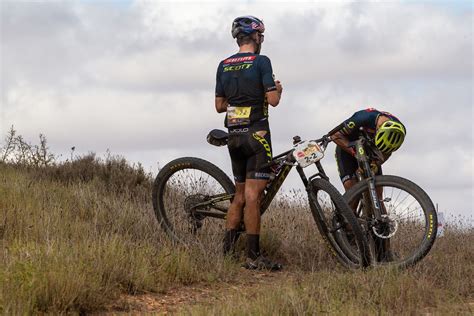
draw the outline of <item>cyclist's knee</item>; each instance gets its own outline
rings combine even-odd
[[[345,189],[345,191],[347,191],[353,187],[357,182],[357,180],[353,178],[350,178],[346,180],[343,183],[343,185]]]
[[[248,205],[258,205],[258,204],[260,201],[260,192],[258,192],[254,190],[246,190],[245,195],[245,203]]]
[[[238,207],[243,207],[245,203],[245,197],[244,192],[240,193],[236,193],[233,198],[232,203]]]
[[[233,200],[232,201],[233,204],[239,207],[243,207],[245,203],[245,183],[241,183],[237,182],[235,188],[236,186],[236,189]]]
[[[245,194],[245,202],[247,206],[258,206],[267,181],[265,180],[249,179],[246,181]]]

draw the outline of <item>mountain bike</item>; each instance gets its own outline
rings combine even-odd
[[[154,182],[152,199],[156,218],[166,233],[175,241],[187,243],[215,243],[222,240],[226,214],[235,192],[235,185],[224,172],[213,164],[205,160],[193,157],[185,157],[172,160],[160,170]],[[303,141],[296,135],[293,140],[293,148],[276,156],[263,167],[272,169],[272,177],[263,194],[260,212],[264,214],[293,167],[295,167],[307,191],[311,213],[321,234],[336,257],[345,267],[352,268],[367,267],[370,263],[368,243],[355,215],[337,189],[329,182],[320,161],[324,155],[329,139],[325,137],[315,140]],[[212,130],[208,136],[208,142],[220,146],[227,144],[228,134],[220,130]],[[342,249],[335,236],[339,234],[352,237],[351,251]],[[303,169],[310,165],[316,165],[318,172],[307,178]]]
[[[376,148],[372,140],[363,130],[359,139],[349,144],[355,151],[359,167],[357,173],[357,184],[345,193],[344,197],[353,210],[365,232],[369,245],[373,265],[390,265],[405,268],[415,264],[427,255],[435,241],[437,230],[437,216],[435,208],[430,198],[424,190],[414,183],[402,177],[391,175],[376,175],[377,169],[384,159]],[[336,236],[342,249],[348,250],[346,254],[351,258],[350,241],[342,233]],[[358,257],[357,250],[352,259],[357,263]]]

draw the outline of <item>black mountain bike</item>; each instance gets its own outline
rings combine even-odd
[[[153,188],[153,205],[156,216],[162,227],[173,240],[186,243],[198,242],[220,244],[224,230],[224,220],[235,191],[235,185],[224,172],[210,162],[195,157],[184,157],[172,161],[161,169],[155,180]],[[344,266],[351,268],[367,267],[370,263],[368,243],[355,215],[339,192],[328,180],[320,161],[329,141],[327,137],[312,141],[302,141],[295,135],[293,148],[275,157],[266,166],[272,168],[274,177],[265,190],[261,206],[261,215],[265,212],[291,170],[295,166],[307,191],[312,215],[321,234],[334,254]],[[214,129],[208,136],[208,141],[213,144],[226,145],[228,136],[226,132]],[[352,243],[350,250],[341,248],[337,235],[351,236]],[[316,165],[318,172],[307,178],[303,170],[307,165]]]
[[[437,230],[437,216],[434,205],[426,192],[414,183],[404,178],[392,175],[375,175],[377,165],[372,162],[381,160],[380,155],[372,140],[366,133],[363,132],[359,139],[349,144],[354,148],[359,166],[357,173],[358,183],[344,194],[345,199],[354,211],[366,234],[370,249],[373,265],[391,265],[403,268],[413,265],[427,255],[435,241]],[[350,241],[346,239],[342,233],[337,236],[343,249],[351,249],[342,245],[350,245]],[[356,263],[358,259],[357,251],[354,251],[353,259]],[[346,253],[350,257],[350,250]]]

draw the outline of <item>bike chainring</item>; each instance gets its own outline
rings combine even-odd
[[[388,239],[394,236],[396,233],[398,229],[398,222],[394,219],[390,218],[390,216],[386,214],[382,215],[381,214],[382,219],[381,221],[377,221],[372,227],[373,233],[378,237],[382,239]]]

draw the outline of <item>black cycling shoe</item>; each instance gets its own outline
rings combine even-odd
[[[279,263],[273,262],[266,258],[261,255],[254,260],[247,258],[246,263],[242,266],[245,268],[251,270],[261,270],[278,271],[282,269],[284,267]]]

